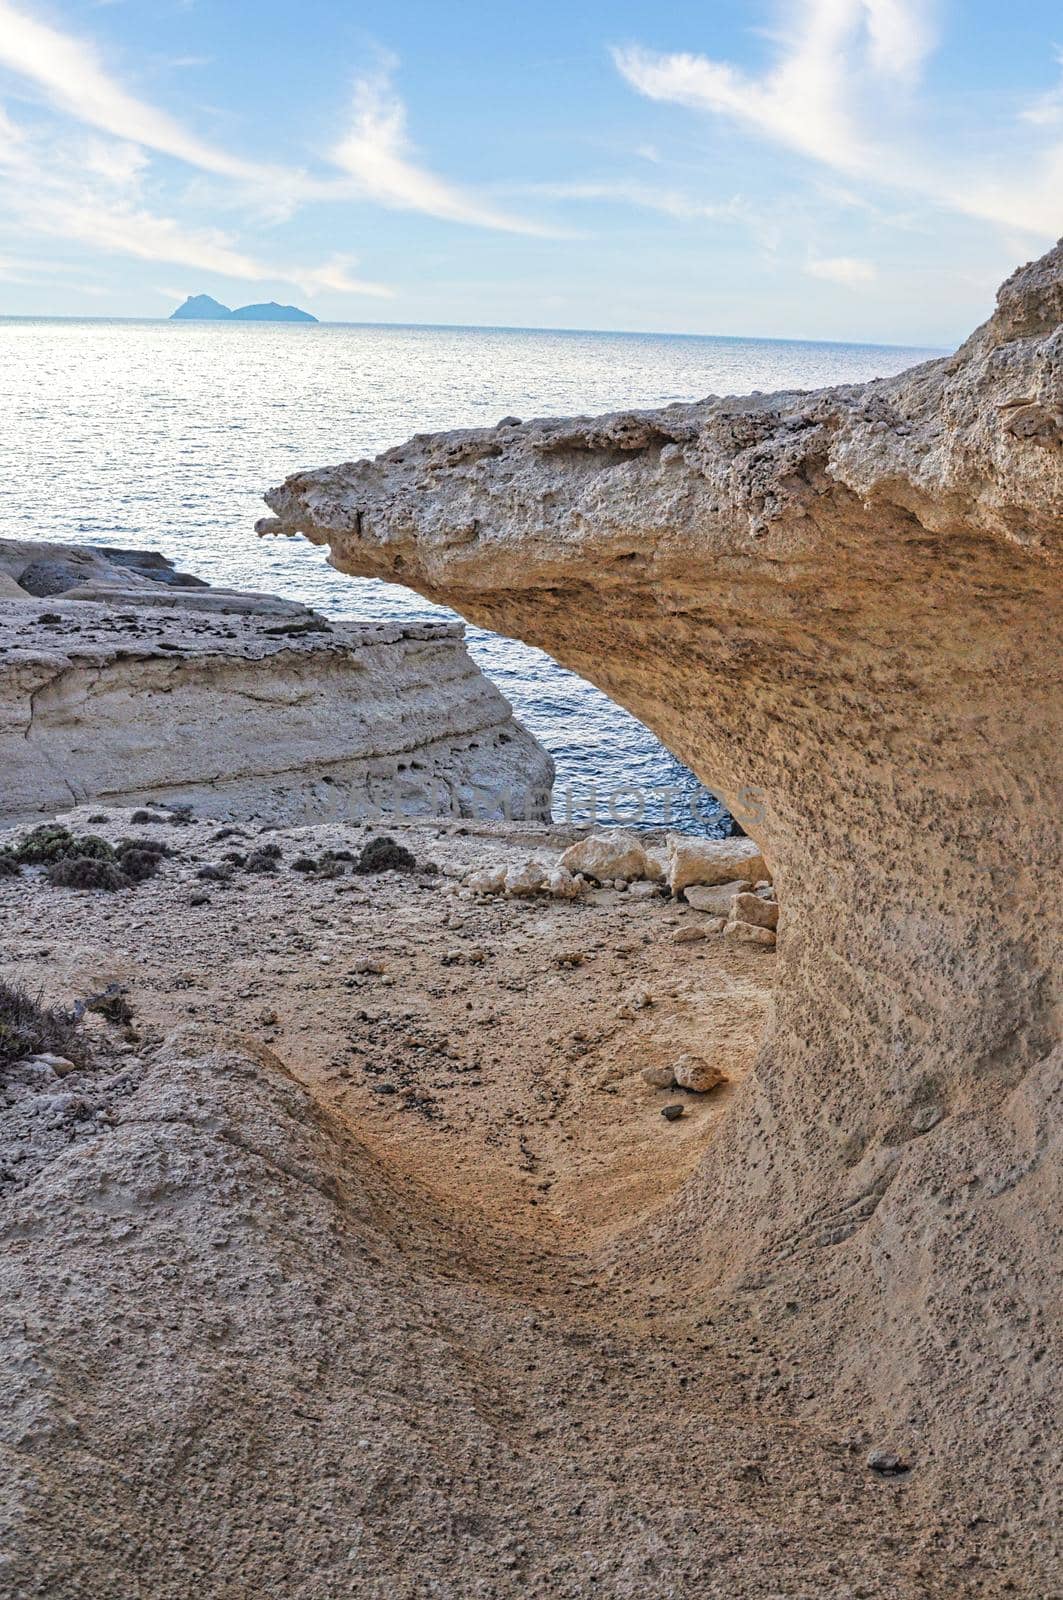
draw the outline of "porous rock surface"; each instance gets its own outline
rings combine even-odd
[[[761,1329],[800,1317],[809,1358],[809,1413],[854,1409],[879,1421],[928,1481],[945,1483],[1027,1529],[1048,1526],[1053,1468],[1043,1432],[1054,1379],[1052,1309],[1060,1172],[1052,1118],[1062,1060],[1053,1010],[1053,964],[1059,949],[1058,847],[1060,546],[1063,533],[1063,244],[1004,284],[993,316],[953,355],[871,384],[418,437],[374,459],[296,475],[266,497],[276,517],[260,527],[328,544],[338,570],[400,581],[480,623],[543,647],[638,715],[721,796],[764,852],[785,907],[774,1025],[708,1159],[645,1251],[648,1276],[671,1258],[683,1293],[707,1307],[740,1299]]]
[[[104,583],[95,552],[48,546],[36,563],[6,540],[0,556],[22,575],[82,572],[78,585],[60,597],[0,596],[0,826],[91,799],[191,804],[219,816],[257,816],[294,823],[395,809],[414,814],[549,816],[553,762],[467,653],[460,623],[412,622],[399,625],[330,621],[287,599],[146,580],[127,589],[128,573],[115,569]]]

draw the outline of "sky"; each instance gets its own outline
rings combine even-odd
[[[209,293],[230,306],[270,299],[301,304],[323,320],[662,331],[953,346],[990,312],[995,286],[1019,263],[1041,254],[1063,231],[1063,7],[1058,0],[679,0],[655,7],[623,0],[539,0],[532,6],[461,0],[0,0],[0,315],[160,316],[190,293]]]

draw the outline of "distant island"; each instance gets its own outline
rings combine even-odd
[[[319,320],[311,314],[299,308],[274,302],[248,305],[232,310],[206,294],[191,296],[171,314],[170,320],[225,320],[302,322],[315,323]]]

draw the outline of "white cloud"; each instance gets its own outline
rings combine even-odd
[[[1040,96],[1020,113],[1022,120],[1037,126],[1048,126],[1063,125],[1063,79],[1055,89]],[[1063,68],[1063,50],[1056,50],[1057,63]]]
[[[275,179],[275,170],[231,155],[191,135],[166,113],[126,92],[104,69],[94,46],[44,24],[4,0],[0,0],[0,64],[34,83],[54,106],[85,124],[122,139],[168,154],[200,169],[235,179],[261,183]]]
[[[731,222],[749,219],[749,210],[739,197],[723,203],[703,201],[681,191],[643,182],[621,180],[593,181],[575,180],[524,186],[524,192],[554,199],[627,204],[634,207],[656,211],[680,220],[710,220]]]
[[[358,79],[355,85],[352,127],[331,153],[333,161],[354,179],[360,194],[390,208],[415,211],[444,220],[520,234],[549,235],[554,231],[538,223],[500,211],[468,190],[430,172],[413,160],[406,132],[405,108],[391,87],[390,70],[394,64],[391,60],[381,69]]]
[[[873,263],[861,258],[838,256],[839,257],[812,258],[806,264],[804,270],[810,276],[838,284],[848,288],[857,288],[874,282],[877,278],[877,271]]]
[[[356,258],[337,256],[321,266],[295,270],[293,276],[307,294],[312,295],[323,290],[341,294],[366,295],[379,298],[391,298],[395,291],[386,285],[366,281],[352,276],[349,269],[356,265]]]
[[[776,65],[757,76],[699,54],[658,54],[636,47],[613,50],[614,60],[623,77],[643,96],[719,115],[849,177],[902,189],[960,213],[1054,239],[1063,223],[1063,144],[1015,156],[1015,170],[998,175],[964,171],[962,163],[906,147],[906,132],[896,112],[904,89],[910,89],[933,42],[925,0],[800,0],[794,29],[782,38]],[[893,132],[884,135],[866,127],[873,115]]]

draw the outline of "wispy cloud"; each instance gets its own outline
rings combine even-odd
[[[469,190],[431,172],[416,161],[407,137],[405,107],[391,85],[394,58],[390,58],[374,72],[361,76],[354,85],[352,126],[331,152],[333,161],[354,179],[360,194],[390,208],[414,211],[452,222],[521,234],[549,236],[556,231],[540,223],[501,211]]]
[[[1063,222],[1063,143],[1023,154],[1013,170],[1001,173],[970,172],[960,163],[930,152],[910,149],[896,109],[916,83],[921,66],[935,43],[927,0],[799,0],[793,28],[781,38],[776,63],[759,76],[700,54],[659,54],[634,46],[612,52],[620,73],[642,96],[721,116],[848,177],[905,190],[950,210],[1053,238]]]
[[[363,280],[352,275],[351,269],[357,265],[357,258],[350,256],[336,256],[321,266],[293,270],[293,277],[309,295],[322,290],[348,294],[366,295],[377,298],[391,298],[395,291],[388,286]]]
[[[875,282],[878,275],[873,263],[865,259],[846,256],[812,258],[805,264],[804,271],[810,276],[838,284],[847,288],[858,288]]]
[[[276,178],[276,169],[239,158],[191,134],[165,112],[128,93],[105,69],[94,46],[45,24],[4,0],[0,0],[0,64],[33,83],[52,105],[81,122],[116,137],[174,157],[206,172],[261,184]]]

